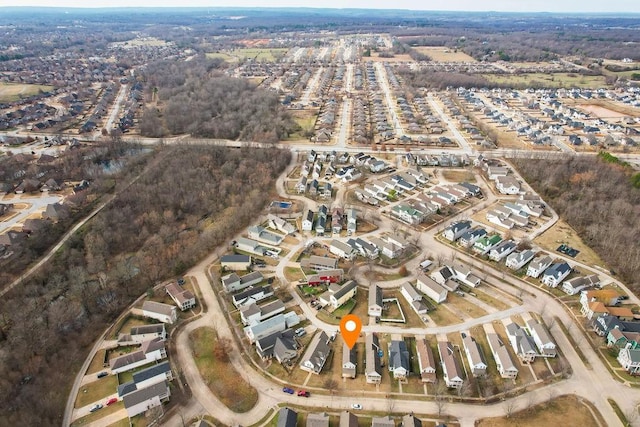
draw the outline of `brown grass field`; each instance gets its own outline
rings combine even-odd
[[[40,91],[45,92],[52,90],[53,86],[22,84],[4,83],[0,83],[0,102],[2,103],[11,102],[38,94]]]
[[[575,259],[580,262],[584,263],[591,266],[596,265],[603,268],[607,268],[605,264],[592,249],[585,244],[578,235],[576,231],[565,222],[559,219],[558,222],[548,230],[534,240],[535,243],[548,250],[553,254],[559,245],[564,243],[575,249],[579,250],[580,252]]]
[[[415,47],[414,49],[420,53],[427,55],[431,57],[433,61],[438,62],[477,62],[474,58],[461,51],[454,51],[448,48],[444,47],[426,47]]]

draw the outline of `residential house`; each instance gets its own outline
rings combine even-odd
[[[314,286],[322,284],[340,283],[343,279],[343,269],[333,269],[331,270],[324,270],[320,271],[316,274],[308,275],[307,278],[307,285]]]
[[[267,217],[267,224],[269,228],[280,231],[288,235],[296,232],[295,226],[285,220],[284,219],[270,213]]]
[[[447,387],[457,389],[462,387],[464,382],[463,372],[457,359],[454,352],[455,350],[452,343],[443,341],[438,341],[438,349],[444,376],[445,383]]]
[[[437,303],[440,303],[446,301],[447,295],[447,290],[439,284],[429,277],[423,274],[424,273],[419,273],[417,279],[417,288],[427,296]]]
[[[248,304],[240,307],[240,315],[243,325],[247,326],[257,324],[271,317],[284,312],[285,310],[285,304],[280,300],[278,299],[262,306],[259,306],[255,303]]]
[[[403,222],[410,224],[419,224],[424,221],[425,217],[424,212],[404,203],[400,203],[392,207],[391,211],[391,215],[396,218]]]
[[[635,349],[640,348],[640,332],[624,331],[617,327],[612,329],[611,329],[607,335],[606,340],[607,346],[611,348],[612,347],[623,348]]]
[[[421,378],[422,382],[431,383],[436,383],[436,364],[432,350],[426,340],[422,338],[423,339],[416,339],[416,351],[418,359]]]
[[[549,255],[543,254],[533,259],[529,265],[527,269],[526,275],[530,277],[537,278],[551,265],[553,260]]]
[[[389,345],[389,359],[388,368],[390,372],[393,372],[394,379],[406,379],[410,372],[409,352],[408,351],[404,340],[392,340]]]
[[[346,243],[353,241],[356,247],[362,256],[372,259],[376,259],[379,255],[379,251],[377,247],[373,244],[361,238],[351,239]]]
[[[499,177],[503,177],[508,175],[509,169],[505,167],[497,166],[488,166],[487,169],[487,173],[488,177],[490,180],[494,180]]]
[[[309,210],[308,210],[302,221],[302,230],[305,231],[310,231],[313,229],[315,213],[313,211]]]
[[[592,274],[592,275],[576,277],[572,279],[563,281],[562,290],[569,295],[574,295],[588,288],[600,286],[600,277],[596,274]]]
[[[69,209],[65,206],[59,203],[55,203],[53,204],[49,204],[46,208],[41,217],[46,220],[51,220],[56,222],[69,216]]]
[[[223,255],[220,259],[222,270],[246,271],[250,268],[251,264],[251,256],[247,255],[235,254],[233,255]]]
[[[328,302],[333,309],[336,309],[341,306],[355,296],[357,292],[357,282],[350,280],[341,285],[333,284],[329,286],[328,294]],[[327,297],[327,296],[323,294],[318,298],[322,299]]]
[[[357,228],[357,211],[354,209],[346,209],[347,225],[347,235],[351,235],[355,233]]]
[[[248,326],[244,328],[245,334],[251,343],[255,343],[257,340],[278,332],[282,332],[292,325],[287,325],[287,321],[285,314],[281,313],[257,323]]]
[[[509,215],[506,215],[500,212],[495,209],[486,212],[486,219],[491,223],[503,228],[508,229],[512,229],[515,224],[510,218],[509,220]]]
[[[319,331],[312,339],[307,349],[301,359],[300,366],[301,369],[311,372],[315,374],[319,374],[323,368],[331,350],[329,337],[327,335],[324,331]]]
[[[188,290],[183,288],[176,283],[171,283],[165,287],[166,292],[172,299],[177,306],[182,312],[189,309],[195,307],[196,303],[195,296]]]
[[[409,414],[402,417],[401,427],[422,427],[422,421],[417,418],[412,414]]]
[[[605,289],[595,290],[585,290],[580,293],[581,313],[590,319],[593,317],[594,313],[592,309],[595,303],[602,306],[603,310],[602,312],[609,314],[605,307],[612,307],[619,303],[622,295],[614,289],[606,288]]]
[[[564,279],[567,276],[571,273],[572,269],[567,262],[563,262],[553,264],[548,268],[544,272],[542,279],[542,283],[550,287],[554,288],[558,286]]]
[[[428,310],[428,308],[422,300],[422,296],[409,282],[405,282],[401,287],[401,293],[405,298],[414,311],[419,315],[426,314]]]
[[[474,377],[484,376],[486,373],[487,365],[483,353],[475,339],[471,336],[462,332],[463,340],[463,345],[466,357],[470,367],[471,372]]]
[[[357,361],[356,346],[350,349],[345,342],[343,345],[342,364],[342,378],[356,378],[356,369]]]
[[[458,240],[459,245],[466,248],[470,247],[475,244],[475,242],[481,238],[486,236],[488,234],[484,228],[475,228],[477,229],[472,229],[465,232],[461,236]]]
[[[487,337],[489,345],[496,363],[497,369],[502,378],[508,378],[515,379],[518,374],[518,369],[515,365],[506,347],[497,334],[492,333],[488,333]]]
[[[322,237],[327,229],[327,218],[326,214],[324,215],[320,215],[320,211],[316,220],[315,227],[316,236],[317,235]]]
[[[518,194],[521,192],[521,188],[520,184],[517,179],[511,176],[505,176],[503,177],[497,177],[495,180],[496,184],[496,188],[501,194],[510,195]]]
[[[343,223],[342,225],[343,215],[342,210],[338,208],[334,208],[332,214],[332,231],[334,234],[338,234],[342,231]]]
[[[166,323],[172,324],[177,321],[177,308],[174,306],[153,301],[144,301],[142,308],[142,312],[143,316],[161,321],[161,322]]]
[[[455,273],[455,279],[460,282],[466,285],[474,288],[480,285],[481,279],[471,271],[471,270],[467,265],[460,263],[455,263],[452,268]]]
[[[381,317],[383,307],[382,294],[382,289],[374,283],[369,286],[368,303],[368,315],[375,317]]]
[[[640,374],[640,349],[622,348],[618,354],[617,359],[620,364],[628,373],[632,375],[636,375]]]
[[[503,239],[499,235],[495,234],[494,236],[488,237],[486,236],[477,240],[473,246],[473,250],[482,254],[487,254],[492,249],[500,243]]]
[[[167,382],[163,381],[148,387],[139,389],[125,395],[122,399],[129,418],[132,418],[151,409],[159,406],[170,397],[170,389]]]
[[[117,392],[118,398],[122,398],[129,393],[149,387],[159,383],[162,383],[173,380],[172,372],[168,360],[136,372],[132,376],[132,380],[122,384],[117,387]]]
[[[262,273],[256,271],[247,274],[241,277],[236,274],[235,272],[228,275],[222,277],[221,281],[223,286],[227,292],[236,292],[258,284],[264,280]]]
[[[532,260],[535,254],[532,250],[528,250],[518,251],[520,252],[514,252],[507,256],[505,265],[509,268],[513,270],[518,270],[523,267],[530,261]]]
[[[115,374],[128,371],[147,364],[166,358],[167,354],[163,339],[158,337],[142,343],[139,350],[114,358],[109,361],[111,371]]]
[[[296,357],[299,346],[296,340],[295,332],[291,329],[287,329],[280,332],[275,332],[257,340],[256,341],[256,351],[263,360],[274,358],[280,363],[286,363],[292,360]]]
[[[382,373],[381,369],[380,350],[381,350],[378,338],[375,333],[370,333],[366,335],[365,342],[365,375],[367,383],[380,384]]]
[[[303,268],[309,268],[315,271],[337,270],[338,259],[331,257],[313,255],[300,261]]]
[[[351,413],[347,411],[343,411],[340,415],[339,427],[357,427],[359,426],[358,417],[354,414]]]
[[[164,323],[158,324],[136,326],[131,328],[129,334],[119,334],[118,341],[118,345],[139,345],[146,341],[152,340],[159,337],[162,341],[166,340],[167,335]]]
[[[538,349],[541,356],[546,357],[556,357],[556,345],[546,328],[536,320],[531,319],[527,321],[527,325],[529,332],[535,343]]]
[[[256,240],[251,239],[243,237],[238,237],[236,244],[236,248],[241,251],[260,256],[266,256],[269,249]]]
[[[274,293],[272,287],[267,285],[248,289],[237,294],[232,295],[232,300],[235,307],[238,308],[245,305],[261,301],[269,297],[273,296]]]
[[[532,338],[518,325],[514,323],[511,323],[506,326],[506,331],[511,345],[514,352],[523,363],[529,363],[533,362],[538,354],[536,350],[536,345]]]
[[[351,246],[341,241],[333,239],[329,246],[329,251],[333,254],[345,259],[353,259],[357,254],[356,250]]]
[[[387,163],[381,160],[374,160],[369,166],[371,172],[373,173],[377,173],[381,172],[387,168]]]
[[[496,247],[492,248],[489,254],[489,258],[494,261],[499,262],[510,254],[515,251],[517,246],[514,240],[504,240],[499,243]]]
[[[449,291],[455,291],[458,287],[458,283],[455,281],[456,277],[456,273],[454,269],[447,265],[441,267],[432,271],[429,277]]]
[[[444,230],[443,235],[446,239],[453,242],[457,240],[467,231],[471,229],[471,221],[459,221],[453,223]]]
[[[284,407],[279,410],[278,415],[277,427],[297,427],[297,416],[298,416],[297,412],[287,407]]]
[[[372,422],[371,427],[395,427],[395,420],[391,419],[389,415],[382,417],[372,417]]]
[[[306,427],[329,427],[329,415],[325,413],[308,413],[307,416]]]

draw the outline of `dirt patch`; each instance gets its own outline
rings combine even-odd
[[[601,106],[588,104],[589,105],[582,105],[580,108],[600,118],[620,118],[627,117],[627,115]]]

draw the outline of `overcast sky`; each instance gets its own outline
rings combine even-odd
[[[559,12],[627,12],[640,13],[640,0],[615,0],[611,1],[595,0],[540,0],[536,1],[526,0],[449,0],[445,1],[423,0],[326,0],[320,1],[300,0],[189,0],[35,0],[0,0],[0,6],[97,7],[162,7],[169,6],[192,7],[219,7],[224,6],[247,7],[292,7],[357,8],[433,10],[482,11]]]

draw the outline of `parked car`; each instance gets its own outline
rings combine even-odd
[[[117,402],[119,400],[115,397],[111,397],[113,398],[108,399],[105,404],[107,406],[109,406]]]
[[[90,408],[89,412],[93,413],[94,412],[98,410],[103,408],[103,405],[101,404],[95,404]]]
[[[362,405],[357,403],[351,405],[352,409],[360,410],[362,409]]]
[[[108,373],[106,371],[102,371],[97,374],[97,378],[102,378],[108,376]]]
[[[298,396],[307,397],[311,396],[310,395],[310,392],[303,390],[299,390],[297,393]]]
[[[283,390],[283,392],[290,394],[294,394],[294,390],[293,389],[288,387],[284,387]]]
[[[179,278],[177,281],[178,285],[183,286],[185,283],[185,279],[183,278]]]

